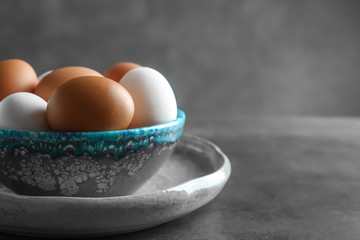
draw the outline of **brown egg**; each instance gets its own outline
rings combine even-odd
[[[101,74],[94,70],[89,68],[78,66],[69,66],[71,67],[66,67],[57,69],[53,71],[40,80],[40,81],[35,89],[34,93],[39,96],[43,98],[46,101],[48,101],[50,97],[55,90],[57,88],[64,83],[73,78],[83,76],[102,76]]]
[[[0,62],[0,101],[7,96],[13,93],[18,92],[33,92],[38,82],[36,73],[32,67],[26,62],[22,60],[16,59],[8,59]]]
[[[124,75],[129,71],[135,68],[140,67],[142,66],[135,63],[129,62],[120,62],[110,67],[104,74],[104,76],[113,80],[117,82],[119,82]]]
[[[119,84],[112,80],[104,77],[90,76],[84,76],[71,79],[56,89],[48,102],[46,113],[48,122],[52,130],[57,131],[79,132],[119,130],[126,129],[132,120],[134,113],[134,103],[132,98],[128,91]]]

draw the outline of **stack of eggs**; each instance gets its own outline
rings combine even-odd
[[[64,67],[44,73],[38,77],[34,70],[27,62],[17,59],[11,59],[0,62],[0,128],[34,131],[87,132],[119,130],[149,126],[167,122],[177,119],[177,106],[175,96],[170,85],[164,76],[156,70],[133,63],[124,62],[113,65],[103,74],[89,68],[77,66]]]

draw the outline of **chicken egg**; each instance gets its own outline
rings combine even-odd
[[[38,82],[36,73],[30,64],[24,61],[19,59],[8,59],[0,62],[0,101],[10,94],[17,92],[32,92],[36,86]]]
[[[135,63],[129,62],[120,62],[110,67],[104,74],[104,76],[113,80],[117,82],[119,82],[124,75],[129,71],[135,68],[141,67],[141,65]]]
[[[48,131],[49,128],[46,117],[46,112],[47,102],[38,96],[34,94],[26,92],[18,92],[10,95],[3,99],[0,103],[0,128],[14,129],[18,130],[39,131]]]
[[[92,76],[82,76],[70,80],[63,84],[54,91],[48,102],[46,113],[49,124],[52,130],[57,131],[79,132],[121,130],[127,128],[133,118],[134,110],[134,103],[131,96],[127,90],[119,84],[112,80],[104,77]]]
[[[38,81],[40,81],[46,76],[52,72],[54,71],[52,70],[48,70],[50,71],[47,71],[43,73],[38,76]]]
[[[134,101],[135,106],[135,110],[133,119],[128,128],[135,128],[159,124],[175,120],[177,116],[177,105],[174,93],[170,85],[164,76],[154,69],[147,67],[138,67],[126,73],[119,83],[128,90]]]
[[[40,81],[36,87],[34,91],[35,94],[41,97],[46,101],[48,101],[50,97],[57,87],[58,87],[67,81],[73,78],[83,76],[102,76],[101,74],[94,70],[89,68],[78,66],[69,66],[71,67],[66,67],[57,69],[45,75]]]

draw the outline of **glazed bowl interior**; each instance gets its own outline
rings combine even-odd
[[[183,131],[185,120],[185,113],[179,109],[176,120],[166,123],[147,127],[115,131],[93,132],[45,132],[25,131],[6,129],[0,129],[0,181],[11,190],[18,194],[33,195],[75,196],[90,197],[101,197],[125,195],[133,193],[153,176],[172,152]]]

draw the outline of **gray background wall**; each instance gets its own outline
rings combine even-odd
[[[211,115],[215,113],[225,116],[240,114],[329,115],[348,115],[357,116],[360,112],[360,30],[360,1],[340,0],[244,0],[240,1],[222,0],[34,0],[0,0],[0,59],[13,58],[20,58],[30,62],[39,74],[50,69],[71,65],[80,65],[93,68],[101,72],[114,63],[120,61],[132,61],[155,68],[164,74],[173,86],[179,105],[190,115]]]

